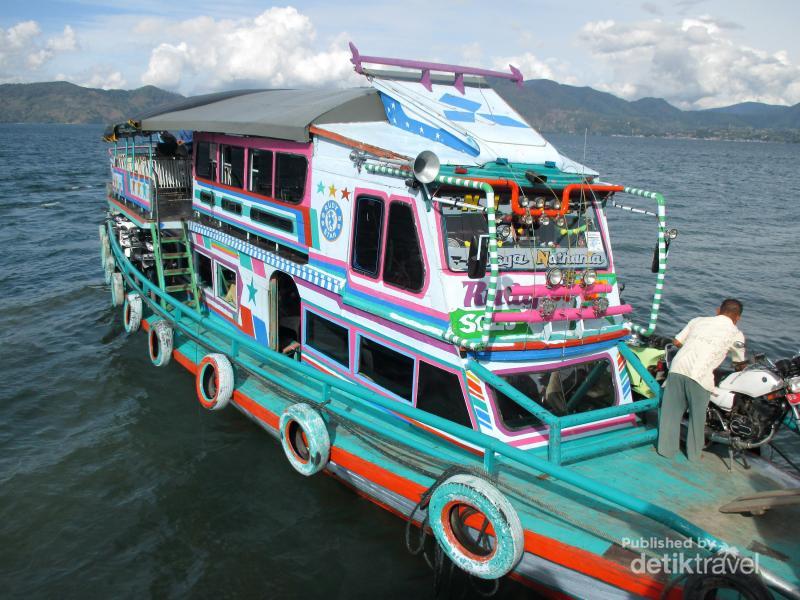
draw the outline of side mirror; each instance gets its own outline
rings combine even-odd
[[[473,236],[470,243],[467,265],[467,271],[469,279],[482,279],[486,273],[486,267],[488,260],[488,241],[482,236]]]

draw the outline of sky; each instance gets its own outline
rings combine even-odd
[[[246,87],[352,86],[364,83],[353,71],[347,42],[353,41],[363,55],[400,57],[506,70],[513,63],[527,79],[546,78],[565,84],[594,87],[629,100],[657,96],[682,109],[703,109],[750,101],[787,105],[800,104],[800,3],[796,0],[690,0],[654,1],[543,0],[488,2],[465,0],[373,0],[305,0],[283,5],[243,0],[138,0],[129,3],[106,0],[0,0],[0,83],[64,80],[89,87],[131,89],[150,84],[186,95]]]

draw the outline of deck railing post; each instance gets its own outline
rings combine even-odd
[[[496,453],[490,449],[486,449],[484,453],[484,467],[486,471],[489,475],[494,475],[496,468]]]
[[[556,419],[554,423],[550,425],[549,430],[548,455],[548,460],[552,463],[559,465],[561,464],[561,424],[559,419]]]

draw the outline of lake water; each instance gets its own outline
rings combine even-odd
[[[293,598],[432,597],[432,577],[424,561],[405,552],[402,522],[328,477],[302,478],[291,469],[275,441],[233,409],[211,414],[198,405],[191,376],[175,364],[160,370],[150,366],[144,335],[126,336],[102,279],[97,231],[105,206],[106,159],[99,126],[0,125],[0,379],[0,583],[0,597],[236,597]],[[667,197],[669,226],[681,231],[671,250],[659,332],[671,336],[691,317],[713,313],[723,296],[739,297],[746,306],[740,326],[753,348],[778,359],[800,349],[800,311],[797,307],[800,272],[800,206],[792,180],[800,160],[800,145],[589,137],[585,162],[602,173],[604,180],[662,192]],[[649,269],[656,227],[654,218],[609,209],[617,266],[627,286],[624,296],[646,321],[654,278]],[[584,137],[553,134],[550,138],[566,155],[583,160]],[[625,196],[624,203],[650,209],[646,200]]]

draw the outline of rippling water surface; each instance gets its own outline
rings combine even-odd
[[[234,410],[211,414],[198,408],[191,377],[174,363],[165,369],[151,368],[143,334],[127,338],[101,278],[97,226],[103,215],[107,164],[98,126],[0,125],[0,461],[0,594],[4,597],[196,597],[245,596],[278,598],[431,597],[432,579],[424,563],[404,551],[402,522],[328,477],[302,478],[290,468],[276,442]],[[711,313],[724,295],[738,297],[746,304],[741,326],[753,347],[777,358],[800,348],[800,311],[797,307],[800,254],[800,204],[790,180],[800,161],[800,145],[633,139],[589,137],[585,161],[610,181],[663,192],[667,196],[669,225],[681,231],[671,250],[660,332],[673,335],[690,317]],[[618,269],[627,286],[624,296],[646,321],[653,281],[649,268],[655,233],[655,219],[609,210]],[[580,161],[585,150],[582,136],[550,136],[563,152]],[[647,200],[626,198],[628,204],[646,207]]]

